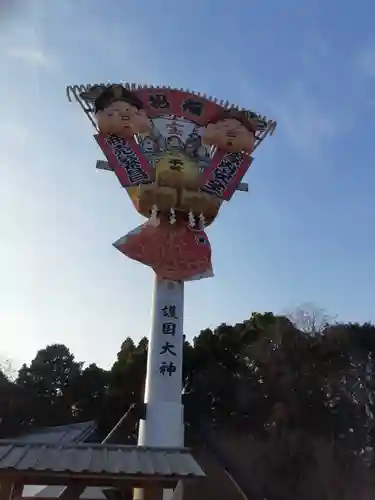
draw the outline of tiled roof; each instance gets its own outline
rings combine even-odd
[[[14,442],[20,442],[27,444],[29,443],[58,444],[79,443],[84,441],[95,431],[96,427],[95,423],[90,421],[90,422],[79,423],[75,424],[58,426],[49,427],[36,429],[29,432],[14,439]],[[3,442],[0,439],[0,444]]]
[[[84,442],[95,434],[96,429],[96,425],[94,421],[41,428],[37,428],[13,440],[18,443],[29,444],[33,443],[60,444],[79,443]],[[25,485],[23,493],[23,497],[29,497],[38,496],[52,498],[58,497],[59,493],[65,488],[57,486],[48,486],[47,488],[40,486]],[[105,500],[105,496],[100,488],[96,488],[96,493],[93,497],[92,492],[95,488],[89,489],[90,498],[95,499]],[[80,498],[86,498],[84,493]],[[3,440],[0,440],[0,446],[1,444]]]
[[[133,475],[173,477],[177,478],[190,476],[201,477],[205,475],[201,468],[193,458],[187,449],[175,449],[145,448],[136,446],[94,445],[85,444],[73,445],[28,444],[2,441],[0,445],[0,472],[20,471],[31,473],[41,472],[72,473],[83,474],[88,473],[92,475],[99,474],[107,474],[113,476]]]

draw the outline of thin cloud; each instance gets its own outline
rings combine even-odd
[[[25,146],[30,139],[31,135],[29,130],[23,125],[19,123],[11,122],[2,122],[0,125],[0,144],[4,151],[16,149]]]
[[[41,68],[47,70],[52,70],[56,69],[56,64],[55,60],[44,51],[38,48],[16,47],[10,47],[7,52],[8,57],[21,60],[25,63],[29,64],[35,67]]]
[[[281,99],[273,103],[274,113],[279,124],[279,128],[282,129],[291,144],[295,147],[308,150],[310,155],[312,151],[317,151],[323,146],[325,142],[333,137],[342,131],[346,124],[335,115],[334,112],[323,107],[314,96],[309,94],[302,83],[293,86]]]
[[[260,103],[255,110],[277,121],[277,136],[282,135],[292,148],[300,150],[303,154],[307,154],[310,158],[315,155],[319,156],[326,143],[344,130],[348,122],[338,117],[335,110],[325,108],[316,96],[307,90],[306,84],[303,80],[293,83],[278,95],[264,94],[258,89],[251,88],[243,78],[241,82],[240,93],[243,98],[244,105],[254,110],[245,95],[251,92],[253,102]]]
[[[20,8],[20,2],[17,0],[1,0],[0,3],[0,25],[4,24],[7,21],[17,14],[18,8],[19,6]]]
[[[357,65],[360,71],[366,76],[371,78],[375,78],[375,43],[364,48],[358,53],[357,58]]]
[[[305,36],[305,40],[300,49],[300,54],[301,60],[305,67],[309,71],[321,71],[322,64],[327,64],[327,60],[332,56],[332,50],[327,40],[323,37],[321,33],[315,32],[310,32]]]

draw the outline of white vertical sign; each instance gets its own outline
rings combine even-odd
[[[157,280],[154,292],[151,334],[150,336],[145,395],[145,402],[149,403],[158,402],[166,402],[177,403],[181,402],[182,379],[183,335],[183,321],[184,287],[183,283],[169,280]]]

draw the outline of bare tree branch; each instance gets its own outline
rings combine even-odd
[[[14,381],[17,377],[17,370],[14,366],[13,362],[10,359],[0,356],[0,372],[10,381]]]
[[[310,303],[306,303],[297,307],[294,311],[286,313],[287,318],[302,332],[309,335],[319,335],[323,333],[326,328],[336,322],[336,317],[330,315],[323,309],[317,307]]]

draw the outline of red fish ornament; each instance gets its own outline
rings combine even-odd
[[[151,220],[133,230],[113,244],[119,250],[128,257],[152,268],[159,278],[181,281],[195,280],[213,276],[211,257],[211,246],[207,236],[203,230],[192,228],[184,221],[176,221],[172,224],[165,219]]]

